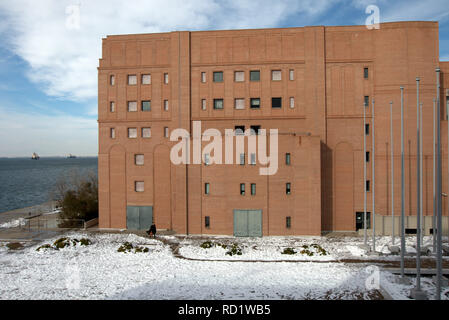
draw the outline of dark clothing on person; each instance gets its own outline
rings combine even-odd
[[[150,228],[147,232],[149,235],[155,237],[156,233],[157,229],[156,231],[156,225],[154,224],[152,224]]]

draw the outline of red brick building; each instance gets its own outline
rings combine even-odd
[[[447,189],[447,143],[446,97],[449,93],[449,64],[439,61],[438,22],[399,22],[381,24],[378,30],[368,30],[365,26],[313,27],[247,30],[182,32],[109,36],[103,40],[103,52],[98,71],[99,175],[100,228],[147,229],[153,220],[158,228],[193,234],[278,235],[318,235],[326,231],[353,231],[361,227],[356,223],[364,209],[364,185],[371,184],[367,197],[367,211],[371,212],[372,184],[363,180],[363,164],[367,164],[367,180],[371,181],[372,147],[371,142],[373,109],[370,101],[375,98],[376,226],[378,233],[391,233],[390,116],[389,102],[394,101],[395,213],[400,216],[400,86],[404,86],[405,110],[405,132],[406,228],[415,228],[416,200],[416,76],[421,78],[420,96],[423,103],[423,210],[425,218],[425,232],[429,233],[433,211],[432,166],[433,99],[436,95],[436,66],[442,68],[441,89],[443,192]],[[259,175],[260,164],[253,165],[246,150],[244,164],[221,165],[189,164],[174,165],[170,160],[170,148],[178,142],[169,141],[172,130],[182,127],[192,134],[193,121],[201,121],[202,130],[213,128],[220,130],[242,128],[278,129],[278,169],[276,175]],[[363,134],[367,137],[367,154],[363,154]],[[363,107],[366,111],[367,128],[363,128]],[[447,215],[447,199],[443,198],[444,214]]]

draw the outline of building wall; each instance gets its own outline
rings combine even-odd
[[[438,46],[438,24],[434,22],[401,22],[381,24],[380,30],[368,30],[364,26],[185,32],[113,36],[103,39],[103,53],[99,69],[99,166],[100,228],[126,228],[126,205],[152,205],[157,228],[172,229],[180,233],[233,234],[233,209],[261,209],[263,213],[263,235],[300,234],[319,234],[323,231],[337,230],[342,231],[355,230],[355,212],[364,210],[363,193],[364,184],[363,123],[364,96],[369,96],[370,104],[365,109],[370,132],[366,137],[366,147],[371,156],[367,166],[367,179],[371,181],[373,115],[375,128],[376,214],[391,216],[390,112],[389,102],[393,100],[395,188],[395,212],[400,213],[400,86],[405,86],[406,215],[416,215],[416,75],[421,77],[421,100],[423,104],[424,185],[423,210],[425,215],[433,214],[432,163],[432,100],[435,96],[436,78],[434,70],[439,65]],[[279,129],[279,169],[276,175],[266,177],[258,174],[259,165],[224,165],[172,165],[169,159],[170,149],[175,143],[163,136],[164,129],[184,128],[192,135],[193,121],[201,121],[202,128],[231,129],[238,125],[259,125],[264,129]],[[127,138],[127,128],[151,126],[152,138]],[[127,101],[137,101],[140,108],[140,100],[151,100],[151,112],[127,112]],[[271,109],[271,97],[283,97],[282,109]],[[449,81],[445,75],[449,66],[442,62],[442,87],[449,88]],[[145,155],[145,166],[136,166],[133,159],[136,153]],[[261,98],[261,109],[249,109],[250,98]],[[140,75],[151,73],[152,82],[149,86],[140,84]],[[245,110],[234,109],[235,98],[245,98]],[[145,192],[134,192],[134,181],[145,181]],[[260,81],[249,81],[250,70],[260,70]],[[126,85],[129,74],[136,74],[139,82],[134,86]],[[224,99],[224,109],[214,110],[213,99]],[[271,70],[281,70],[281,81],[271,81]],[[213,71],[223,71],[223,82],[213,82]],[[234,71],[244,71],[244,82],[234,81]],[[292,164],[287,166],[284,159],[286,151],[292,154]],[[367,196],[367,210],[372,211],[372,190]],[[292,183],[292,194],[285,195],[285,182]],[[246,196],[239,195],[240,183],[246,183]],[[211,183],[210,195],[203,194],[205,182]],[[250,183],[256,183],[256,196],[250,196]],[[109,112],[109,101],[115,101],[116,112]],[[286,228],[285,219],[292,216],[292,228]],[[116,131],[116,138],[111,140],[109,133],[112,126]],[[109,85],[109,75],[115,75],[115,86]],[[204,226],[205,216],[210,216],[210,228]],[[443,177],[447,169],[447,159],[443,159]],[[447,121],[442,119],[442,132],[447,129]],[[164,84],[164,72],[168,74],[170,83]],[[164,99],[169,101],[168,111],[163,109]],[[290,97],[294,97],[294,108],[289,107]],[[368,78],[364,79],[364,68],[368,68]],[[203,71],[206,75],[206,82],[200,81]],[[206,99],[206,110],[202,108],[202,99]],[[294,71],[294,79],[289,78],[290,69]],[[374,110],[370,103],[375,98]],[[447,180],[442,187],[447,189]]]

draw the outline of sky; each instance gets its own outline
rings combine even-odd
[[[208,30],[283,27],[296,27],[316,25],[363,25],[372,12],[366,13],[367,6],[376,5],[379,9],[380,22],[414,20],[439,21],[440,33],[440,61],[449,60],[449,1],[445,0],[393,0],[228,0],[131,0],[0,0],[0,157],[29,156],[35,151],[41,156],[63,156],[71,153],[80,156],[94,156],[98,154],[97,107],[97,74],[98,60],[101,56],[101,39],[107,35],[118,34],[163,32],[181,30]]]

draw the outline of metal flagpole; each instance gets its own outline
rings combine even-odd
[[[394,210],[394,149],[393,142],[394,144],[393,137],[393,103],[391,100],[390,105],[390,125],[391,147],[391,200],[392,222],[392,245],[394,245],[395,241],[395,231]]]
[[[437,130],[436,134],[437,138],[437,147],[436,145],[437,153],[437,215],[437,269],[437,279],[436,294],[437,300],[441,300],[441,291],[442,269],[442,203],[442,193],[441,176],[442,172],[441,163],[441,141],[440,136],[441,132],[440,123],[440,67],[436,68],[437,84],[437,106],[436,110],[437,118],[436,120],[437,124]]]
[[[432,252],[435,253],[436,251],[436,235],[435,231],[436,227],[436,182],[435,175],[436,165],[435,150],[435,146],[436,140],[435,142],[436,118],[435,120],[436,114],[436,100],[434,97],[433,102],[433,207],[432,228],[432,233],[433,243]]]
[[[424,103],[420,102],[420,223],[420,240],[421,246],[423,243],[424,223],[423,202],[423,147],[424,149],[423,142],[423,112],[422,107],[423,109],[423,104]]]
[[[376,250],[376,245],[375,240],[376,242],[375,233],[375,113],[374,111],[375,101],[373,97],[372,102],[372,220],[372,226],[373,248],[373,252],[377,251]]]
[[[405,163],[404,154],[404,98],[403,94],[404,90],[404,87],[400,86],[401,94],[401,231],[401,251],[400,249],[401,257],[401,264],[400,262],[401,270],[401,279],[405,279],[404,276],[404,266],[405,244],[405,170],[404,161]]]
[[[421,288],[420,260],[421,246],[420,240],[421,236],[421,229],[420,218],[421,214],[420,210],[421,206],[420,199],[420,191],[421,193],[420,186],[420,123],[419,100],[419,88],[420,78],[418,77],[416,78],[417,94],[417,230],[417,234],[416,239],[417,243],[416,250],[416,267],[417,271],[416,284],[415,290],[420,292]]]
[[[367,218],[366,203],[367,197],[366,192],[366,128],[366,107],[367,107],[366,103],[364,103],[364,107],[363,120],[364,125],[363,129],[364,139],[364,152],[363,156],[364,168],[364,179],[363,183],[364,189],[364,244],[366,247],[367,243]]]

